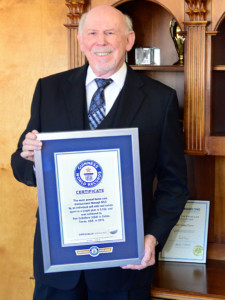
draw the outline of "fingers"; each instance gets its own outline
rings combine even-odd
[[[151,266],[155,264],[155,254],[156,240],[154,236],[150,235],[146,235],[145,238],[145,253],[140,265],[128,265],[121,267],[122,269],[141,270],[149,266]]]
[[[33,132],[28,132],[26,135],[24,140],[22,144],[23,144],[22,148],[21,157],[27,160],[34,162],[34,151],[37,150],[41,150],[42,146],[42,142],[38,140],[36,134],[39,132],[36,130],[31,131]]]
[[[145,269],[147,267],[155,264],[155,255],[153,253],[149,254],[148,252],[148,254],[144,256],[142,260],[140,265],[127,265],[120,268],[124,269],[139,270]]]

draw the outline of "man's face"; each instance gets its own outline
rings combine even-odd
[[[105,78],[110,76],[116,72],[121,67],[125,60],[125,53],[131,49],[134,43],[135,36],[133,31],[128,33],[124,17],[118,10],[109,6],[99,6],[90,11],[86,17],[85,21],[84,21],[82,33],[78,35],[78,39],[81,49],[85,54],[94,73],[99,77]]]

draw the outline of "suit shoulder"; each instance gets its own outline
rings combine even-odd
[[[153,89],[158,92],[159,90],[160,92],[161,93],[174,93],[175,91],[174,89],[163,83],[159,81],[147,76],[143,74],[139,74],[141,77],[143,82],[147,88],[152,89]]]
[[[66,80],[72,77],[78,73],[81,72],[86,69],[86,66],[81,66],[83,67],[80,67],[64,71],[54,74],[44,77],[40,79],[43,82],[54,82],[60,80]]]
[[[129,71],[132,77],[132,79],[136,81],[139,86],[143,86],[142,87],[146,92],[157,93],[162,94],[160,95],[167,94],[176,93],[174,89],[161,82],[150,77],[141,73],[142,72],[135,71],[130,68],[129,67]]]

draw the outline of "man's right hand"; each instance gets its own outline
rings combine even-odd
[[[31,131],[33,132],[29,132],[27,133],[23,142],[22,152],[20,153],[21,157],[25,159],[33,162],[34,164],[34,150],[41,150],[42,146],[42,142],[38,140],[36,134],[39,132],[36,130]]]

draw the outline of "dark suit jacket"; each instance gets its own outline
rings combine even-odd
[[[116,102],[117,108],[110,126],[116,128],[139,127],[143,205],[145,234],[153,234],[159,242],[159,249],[163,247],[171,229],[176,224],[188,197],[188,193],[186,185],[186,165],[184,159],[180,128],[178,118],[178,104],[176,94],[174,90],[133,70],[128,67],[127,75],[124,86]],[[12,168],[16,179],[30,186],[35,186],[36,182],[32,163],[21,158],[20,154],[23,141],[27,132],[36,129],[40,132],[48,132],[82,130],[85,128],[86,102],[85,82],[87,65],[85,66],[47,77],[38,81],[33,99],[30,120],[26,129],[19,140],[17,151],[12,156]],[[115,291],[138,287],[150,284],[154,266],[141,271],[123,270],[119,268],[102,269],[85,271],[86,280],[90,289],[100,291]],[[43,268],[39,221],[38,219],[34,244],[34,274],[36,279],[45,284],[68,290],[77,284],[80,276],[80,271],[49,274],[43,274]],[[108,117],[100,124],[99,129],[109,128]],[[153,181],[157,176],[158,184],[153,198]]]

